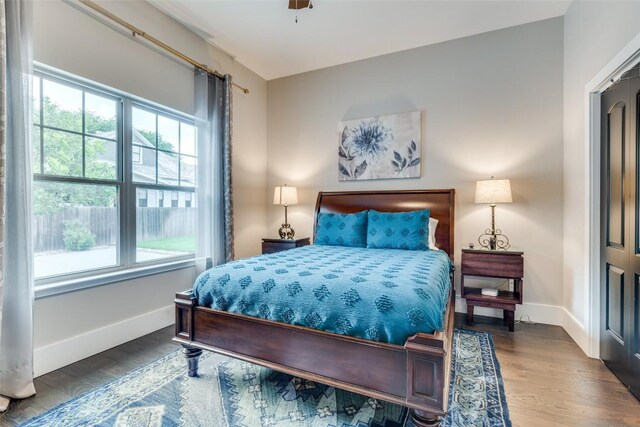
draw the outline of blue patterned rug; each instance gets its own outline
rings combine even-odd
[[[201,357],[199,378],[189,378],[186,374],[186,364],[181,352],[175,352],[110,383],[76,398],[22,424],[22,426],[73,427],[88,426],[147,427],[173,426],[236,427],[270,426],[285,427],[411,427],[406,408],[400,406],[276,372],[266,368],[207,352]],[[511,426],[502,379],[491,336],[487,333],[456,329],[454,337],[453,374],[451,380],[449,413],[442,421],[442,426],[485,426],[490,427]]]

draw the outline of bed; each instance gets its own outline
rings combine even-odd
[[[221,285],[218,290],[205,289],[211,278],[203,274],[193,288],[176,295],[176,330],[174,340],[183,345],[190,376],[197,376],[198,359],[204,349],[216,352],[310,380],[315,381],[408,407],[413,421],[418,426],[438,425],[447,408],[455,294],[452,273],[446,287],[439,283],[427,297],[442,300],[442,304],[433,306],[444,308],[444,314],[434,320],[433,327],[419,326],[424,330],[435,330],[430,334],[411,329],[411,318],[396,328],[386,328],[376,316],[359,316],[371,323],[357,324],[353,318],[329,322],[331,326],[302,321],[306,318],[284,307],[262,310],[261,304],[239,310],[242,301],[259,297],[234,298],[234,294],[216,294],[231,284],[250,276],[261,285],[247,288],[271,293],[270,277],[276,277],[279,272],[301,276],[293,256],[303,259],[315,250],[330,250],[319,246],[295,249],[288,258],[285,252],[234,263],[227,266],[229,274],[214,277]],[[371,209],[384,212],[398,212],[429,209],[432,217],[439,221],[436,233],[437,246],[452,259],[453,254],[454,206],[454,190],[409,190],[405,191],[340,192],[320,192],[316,204],[316,223],[319,213],[353,213]],[[356,279],[335,262],[345,256],[340,250],[332,250],[325,255],[337,257],[314,266],[315,271],[301,267],[310,274],[321,274],[325,281]],[[375,267],[394,274],[399,268],[387,265],[380,259],[369,260],[367,249],[362,249],[362,261],[354,264],[368,266],[376,278]],[[340,284],[345,287],[343,294],[329,287],[344,305],[354,301],[367,303],[365,295],[353,295],[353,291],[362,288]],[[290,288],[282,286],[282,292],[290,292],[287,298],[306,289],[304,280]],[[390,275],[389,280],[380,280],[381,285],[389,287],[386,295],[393,296],[394,275]],[[413,259],[410,251],[406,251],[406,262],[421,263],[422,259]],[[426,251],[431,258],[438,258],[438,251]],[[400,300],[386,301],[381,305],[401,304]],[[252,275],[244,275],[242,269],[252,269]],[[324,286],[318,282],[317,290]],[[413,300],[421,299],[416,294]]]

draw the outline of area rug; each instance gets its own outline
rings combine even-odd
[[[186,364],[181,352],[177,351],[108,384],[78,397],[22,424],[22,426],[74,427],[89,426],[148,427],[183,426],[206,427],[245,427],[266,426],[289,427],[412,427],[406,408],[393,404],[277,372],[255,365],[207,352],[201,357],[199,377],[190,379],[186,374]],[[502,379],[491,336],[487,333],[456,329],[454,336],[454,350],[448,414],[442,421],[442,426],[485,426],[490,427],[511,426]]]

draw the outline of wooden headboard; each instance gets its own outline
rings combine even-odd
[[[455,189],[445,189],[443,190],[414,190],[380,191],[328,192],[319,192],[316,204],[314,224],[314,241],[318,215],[320,212],[327,213],[353,213],[371,209],[386,212],[397,212],[429,209],[432,217],[439,221],[436,231],[436,243],[438,247],[448,253],[452,260],[454,255],[454,215]]]

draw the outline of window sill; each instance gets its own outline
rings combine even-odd
[[[43,298],[76,291],[123,281],[130,280],[153,275],[196,266],[196,259],[189,259],[154,265],[134,268],[91,276],[67,280],[35,286],[35,299]]]

